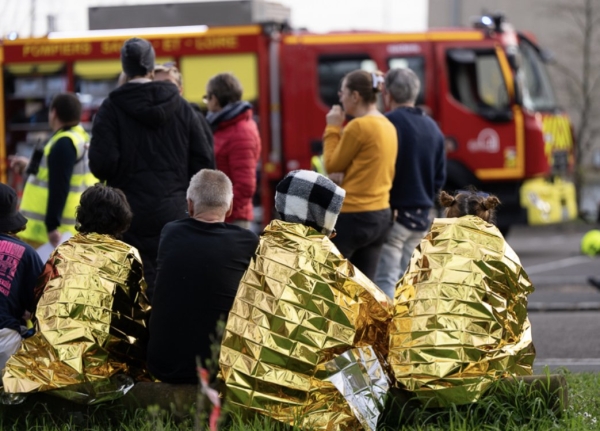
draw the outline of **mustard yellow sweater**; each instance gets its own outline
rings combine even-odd
[[[347,191],[341,213],[375,211],[389,208],[389,198],[395,171],[395,163],[398,150],[397,131],[390,121],[385,116],[374,116],[368,115],[351,120],[344,129],[343,134],[340,127],[328,125],[324,133],[324,163],[328,173],[341,172],[345,174],[341,187]]]

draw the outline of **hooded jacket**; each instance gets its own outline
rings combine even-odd
[[[213,123],[216,164],[218,169],[225,173],[231,179],[233,186],[233,210],[231,215],[227,218],[226,222],[231,222],[237,220],[253,220],[253,208],[252,199],[256,190],[256,171],[261,149],[261,142],[257,127],[248,104],[248,108],[231,119],[224,118],[218,123]]]
[[[127,83],[111,92],[108,98],[104,100],[94,119],[89,156],[89,167],[96,177],[110,186],[120,188],[125,193],[134,215],[130,229],[124,236],[124,241],[136,247],[139,251],[143,261],[145,274],[151,296],[154,283],[155,265],[160,234],[163,227],[168,222],[186,217],[186,193],[191,176],[205,168],[215,168],[212,144],[206,139],[197,116],[172,83],[160,81],[146,83]]]

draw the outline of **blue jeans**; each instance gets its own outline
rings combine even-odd
[[[414,231],[407,228],[398,222],[394,222],[393,226],[386,239],[381,252],[376,275],[375,282],[390,298],[394,298],[395,285],[403,274],[408,266],[413,252],[427,231]]]

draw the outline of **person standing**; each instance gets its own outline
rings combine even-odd
[[[230,178],[233,184],[233,211],[226,221],[248,229],[253,219],[253,208],[252,199],[256,190],[257,165],[260,157],[261,143],[257,125],[253,118],[252,104],[242,100],[242,86],[236,77],[228,73],[223,73],[210,78],[206,90],[206,102],[209,113],[207,119],[213,131],[215,147],[216,166]]]
[[[339,94],[343,109],[335,104],[326,116],[327,125],[324,134],[324,157],[325,167],[331,179],[346,190],[346,197],[336,226],[337,234],[332,240],[342,254],[368,277],[374,280],[380,252],[392,222],[389,198],[394,175],[395,163],[398,147],[396,131],[390,121],[377,110],[376,97],[383,80],[381,76],[361,70],[356,70],[346,75],[343,80]],[[354,117],[341,132],[345,114]]]
[[[110,186],[121,189],[125,194],[134,214],[130,229],[123,235],[123,240],[137,248],[143,261],[145,279],[148,284],[148,297],[152,297],[155,275],[156,258],[161,230],[168,222],[186,217],[186,189],[192,175],[204,168],[214,168],[214,157],[211,143],[206,140],[198,118],[190,106],[180,95],[176,86],[166,81],[152,81],[154,68],[155,52],[148,40],[134,38],[126,41],[121,50],[121,63],[129,81],[111,92],[101,105],[94,119],[90,152],[90,168],[95,175]]]
[[[231,180],[220,171],[204,169],[192,177],[187,193],[189,217],[169,223],[163,228],[158,255],[156,286],[150,322],[150,336],[148,348],[148,368],[154,376],[164,382],[197,384],[196,357],[200,356],[202,360],[212,359],[211,338],[221,317],[225,319],[233,304],[241,278],[250,263],[258,243],[258,236],[251,231],[225,222],[233,207],[233,192]]]
[[[29,176],[25,185],[20,210],[29,220],[26,229],[18,234],[20,238],[36,248],[47,242],[56,248],[64,232],[75,234],[75,214],[82,193],[89,187],[96,183],[97,179],[91,174],[88,168],[87,150],[89,136],[80,124],[81,112],[81,104],[77,96],[71,93],[65,93],[54,96],[49,108],[49,123],[54,133],[44,148],[40,163]],[[22,157],[12,157],[10,167],[21,172],[30,160]]]
[[[445,183],[446,175],[446,166],[443,135],[436,123],[419,108],[414,106],[420,91],[420,80],[411,69],[391,69],[385,76],[384,100],[391,110],[386,116],[396,128],[399,146],[394,179],[390,195],[390,203],[395,215],[395,221],[382,249],[375,281],[378,286],[391,297],[394,297],[394,286],[406,269],[413,251],[430,227],[430,212],[434,204],[435,198]]]

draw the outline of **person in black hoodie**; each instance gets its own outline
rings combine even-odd
[[[152,81],[155,55],[152,45],[144,39],[133,38],[126,41],[121,50],[121,61],[123,69],[129,80],[123,85],[112,91],[100,107],[94,119],[89,154],[89,166],[94,175],[109,186],[119,188],[125,193],[134,215],[130,228],[123,236],[123,240],[138,249],[143,262],[145,278],[148,284],[148,297],[152,298],[155,276],[155,267],[160,234],[163,227],[168,222],[186,217],[186,190],[192,176],[202,169],[215,167],[212,142],[207,141],[197,116],[189,105],[180,95],[176,86],[164,81]]]

